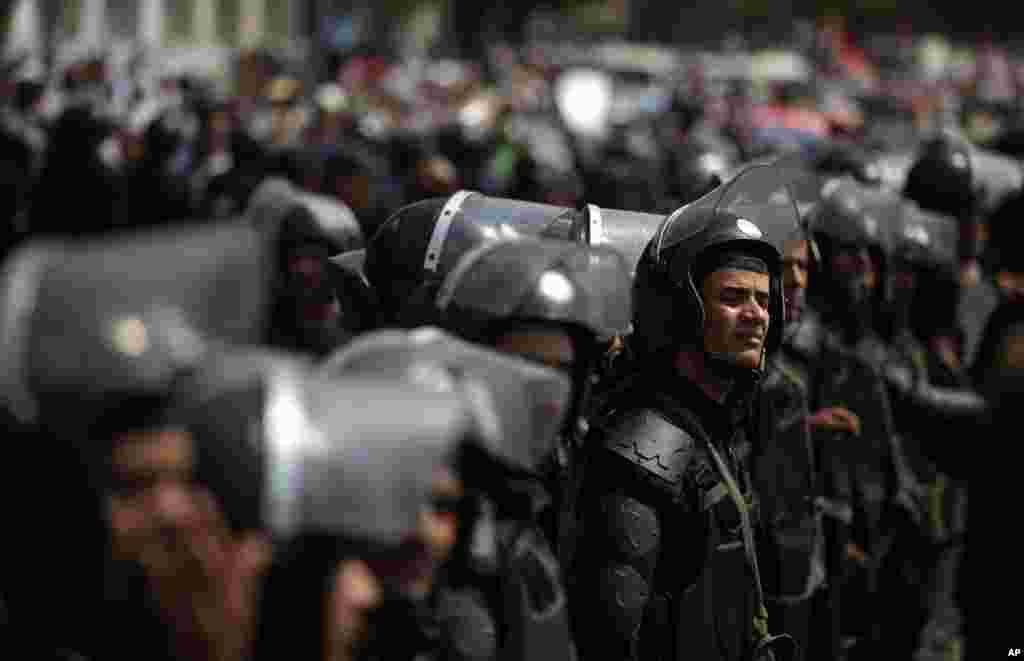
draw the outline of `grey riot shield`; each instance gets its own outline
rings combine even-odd
[[[991,215],[1007,198],[1021,190],[1024,185],[1024,171],[1017,160],[999,153],[983,148],[973,147],[970,156],[976,188],[979,195],[980,212]]]
[[[282,539],[308,533],[393,545],[415,528],[419,513],[429,505],[430,487],[436,469],[452,459],[457,442],[468,432],[469,419],[461,398],[374,374],[325,379],[315,376],[312,365],[302,358],[257,348],[235,348],[216,352],[188,382],[184,398],[185,419],[197,442],[199,479],[213,490],[235,528],[266,528]]]
[[[302,358],[258,348],[234,348],[218,351],[188,380],[183,397],[184,418],[197,441],[199,479],[212,488],[234,527],[268,529],[282,539],[309,533],[395,545],[416,528],[418,514],[429,505],[431,484],[437,468],[453,459],[456,445],[468,431],[470,421],[462,399],[451,393],[436,392],[403,380],[376,375],[354,375],[325,379],[316,375],[312,365]]]
[[[2,297],[3,396],[14,412],[28,422],[44,417],[48,423],[84,424],[82,416],[107,393],[164,390],[182,371],[195,367],[209,342],[254,343],[260,340],[266,327],[269,267],[267,246],[258,233],[246,225],[232,222],[206,227],[140,233],[73,246],[27,245],[7,262]]]
[[[474,437],[491,455],[515,469],[535,471],[554,449],[555,438],[569,409],[570,385],[568,377],[555,370],[539,366],[521,359],[497,353],[464,341],[435,328],[422,328],[412,331],[383,331],[358,337],[327,360],[323,369],[326,374],[398,374],[441,390],[453,390],[462,394],[474,414],[476,425]]]
[[[260,230],[278,239],[322,241],[330,245],[332,254],[363,248],[362,231],[357,219],[348,207],[334,199],[301,191],[284,179],[272,178],[267,180],[253,193],[246,212],[249,219]]]
[[[429,504],[437,469],[452,462],[458,442],[468,433],[470,422],[463,402],[456,395],[377,375],[354,375],[343,378],[305,378],[300,384],[282,377],[269,385],[265,415],[266,501],[267,520],[275,534],[286,537],[299,533],[318,533],[396,546],[417,528],[419,515]]]
[[[437,305],[443,314],[465,314],[484,320],[534,319],[572,324],[588,330],[599,338],[627,334],[632,326],[631,279],[621,255],[610,248],[584,246],[568,242],[524,239],[487,244],[466,255],[445,280],[438,294]]]
[[[179,404],[183,419],[195,441],[197,479],[214,493],[230,525],[237,530],[263,529],[267,526],[265,506],[266,495],[265,482],[267,475],[265,459],[267,395],[274,383],[300,383],[303,376],[311,371],[311,365],[304,359],[255,347],[222,348],[208,354],[199,369],[182,384]]]
[[[728,213],[747,220],[741,227],[740,237],[745,235],[755,239],[764,239],[764,232],[758,228],[762,218],[771,223],[798,224],[800,216],[795,197],[789,187],[793,172],[789,159],[780,159],[779,161],[751,164],[727,182],[695,201],[673,212],[664,222],[656,234],[654,248],[659,253],[700,234],[706,229],[707,220],[720,213]],[[700,209],[710,209],[710,214],[693,213]],[[688,222],[690,218],[701,218],[702,222]]]
[[[514,239],[526,236],[558,238],[566,240],[580,240],[581,224],[579,213],[572,209],[510,199],[489,197],[470,191],[460,191],[449,198],[440,212],[432,231],[424,258],[423,269],[431,275],[442,277],[449,272],[464,254],[481,243],[503,239]]]
[[[585,207],[583,226],[586,232],[586,243],[592,246],[607,246],[619,252],[625,260],[630,274],[635,274],[636,267],[648,243],[664,220],[663,216],[653,214],[622,210],[601,208],[596,205],[589,204]]]

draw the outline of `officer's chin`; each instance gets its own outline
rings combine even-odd
[[[746,350],[738,353],[734,356],[732,361],[736,367],[744,369],[757,370],[761,365],[761,349],[760,346],[756,349]]]

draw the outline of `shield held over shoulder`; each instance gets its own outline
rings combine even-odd
[[[3,363],[2,394],[8,406],[24,421],[60,422],[70,428],[87,423],[91,409],[112,393],[165,391],[179,374],[195,367],[210,343],[248,344],[261,342],[268,319],[270,260],[267,244],[256,231],[242,223],[230,222],[204,227],[142,232],[78,245],[30,243],[7,260],[2,293]]]

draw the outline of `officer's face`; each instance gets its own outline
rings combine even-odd
[[[495,343],[495,348],[501,352],[518,356],[545,366],[571,373],[575,358],[574,344],[570,336],[562,331],[543,328],[534,330],[528,329],[505,333],[499,336]]]
[[[181,561],[186,531],[198,515],[193,482],[193,440],[184,430],[167,429],[155,431],[130,432],[115,437],[111,468],[111,483],[106,501],[115,558],[136,563],[151,572],[166,575]]]
[[[704,342],[706,351],[731,357],[739,367],[755,369],[760,366],[762,350],[769,324],[770,275],[750,271],[727,269],[720,269],[705,277],[702,287],[702,292],[705,308]]]
[[[787,321],[794,322],[799,321],[803,311],[805,291],[808,285],[810,260],[808,243],[804,240],[788,242],[785,246],[783,257],[783,282],[786,300],[786,309]]]
[[[1024,273],[1018,273],[1008,269],[1004,269],[999,272],[996,277],[996,281],[1000,294],[1004,299],[1017,301],[1024,300]]]
[[[894,297],[901,301],[907,301],[913,294],[916,288],[916,275],[913,269],[909,264],[903,263],[896,263],[888,278],[889,287]]]
[[[845,286],[849,293],[857,298],[863,298],[867,292],[873,289],[876,283],[877,275],[873,261],[867,249],[848,246],[838,246],[836,253],[832,256],[830,265],[834,277]]]
[[[367,558],[366,564],[378,580],[389,585],[395,591],[411,599],[420,599],[429,594],[434,583],[436,569],[448,559],[457,541],[458,524],[457,513],[463,494],[461,481],[447,468],[439,468],[434,475],[432,494],[433,504],[421,511],[416,530],[412,531],[400,545]]]

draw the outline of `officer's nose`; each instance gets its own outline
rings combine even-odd
[[[178,528],[183,527],[186,523],[195,513],[195,504],[191,494],[184,484],[173,482],[158,485],[154,490],[152,504],[153,512],[161,526]]]

